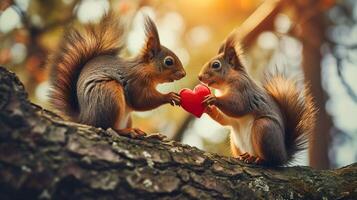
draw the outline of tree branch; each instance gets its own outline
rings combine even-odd
[[[319,171],[313,170],[308,167],[292,167],[271,169],[247,165],[235,159],[219,156],[203,152],[195,148],[172,141],[163,141],[150,137],[134,139],[117,135],[112,131],[64,121],[60,117],[29,102],[24,87],[14,74],[0,67],[0,193],[0,199],[258,199],[352,199],[357,198],[357,163],[340,169]]]

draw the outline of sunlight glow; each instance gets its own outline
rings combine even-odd
[[[29,5],[30,1],[31,0],[15,0],[16,5],[18,5],[21,9],[22,10],[26,11]]]
[[[212,37],[212,33],[211,29],[207,26],[199,26],[192,28],[187,34],[187,36],[188,44],[194,46],[192,47],[196,47],[202,45],[203,45],[208,42],[211,38]]]
[[[185,137],[183,137],[182,143],[185,144],[192,146],[194,146],[202,150],[204,150],[204,145],[202,140],[200,136],[196,134],[185,134]]]
[[[91,22],[95,22],[99,21],[100,17],[107,11],[108,11],[110,6],[108,1],[106,0],[84,0],[86,1],[82,1],[78,9],[77,16],[80,22],[85,23]]]
[[[11,52],[12,60],[15,64],[21,63],[26,57],[27,53],[27,51],[26,46],[22,43],[15,43],[12,47],[10,51]]]
[[[279,14],[276,18],[274,23],[276,31],[280,32],[281,33],[287,33],[290,29],[291,25],[291,21],[289,17],[287,15],[283,14]]]
[[[212,119],[206,114],[205,114],[199,119],[195,120],[195,124],[194,122],[192,129],[193,128],[192,132],[196,133],[201,137],[213,143],[220,143],[224,141],[227,137],[229,130],[223,127],[215,121]],[[206,127],[203,130],[202,127]]]
[[[19,27],[21,24],[20,17],[12,7],[8,7],[0,16],[0,31],[4,33],[6,33],[11,31],[17,27]]]
[[[322,63],[323,66],[322,71],[323,76],[326,77],[323,82],[323,86],[329,93],[334,95],[330,97],[327,103],[326,108],[333,117],[337,127],[345,132],[352,135],[357,131],[357,127],[355,115],[357,112],[357,104],[350,99],[347,93],[338,76],[336,63],[336,59],[331,55],[326,55],[323,60]],[[349,81],[351,86],[357,85],[356,79],[357,75],[357,71],[355,66],[348,65],[344,65],[343,71],[343,75],[347,81]]]
[[[136,54],[141,50],[145,41],[144,22],[144,15],[147,15],[155,21],[155,14],[152,8],[150,7],[142,7],[133,18],[131,30],[128,35],[127,40],[127,48],[130,53],[135,55]],[[159,33],[160,35],[160,30]]]
[[[40,101],[45,102],[48,100],[48,95],[47,95],[49,92],[50,85],[48,81],[45,81],[41,83],[36,87],[35,94],[36,96]]]
[[[278,39],[274,33],[270,32],[264,32],[260,34],[257,41],[259,46],[264,49],[268,50],[276,48],[279,42]]]

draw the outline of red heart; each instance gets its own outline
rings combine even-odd
[[[200,118],[202,115],[205,109],[204,105],[202,105],[202,101],[203,101],[205,96],[209,95],[211,93],[208,87],[204,85],[200,84],[195,87],[193,91],[189,89],[182,89],[179,94],[180,94],[181,98],[181,105],[186,111],[191,113],[197,117]]]

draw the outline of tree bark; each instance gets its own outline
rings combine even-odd
[[[357,198],[357,163],[340,169],[332,170],[314,170],[308,167],[296,167],[266,168],[245,164],[235,159],[202,152],[196,148],[181,144],[177,142],[159,139],[152,137],[131,138],[117,135],[114,131],[63,121],[60,117],[29,102],[24,87],[14,74],[0,67],[0,199],[180,199],[350,199]]]

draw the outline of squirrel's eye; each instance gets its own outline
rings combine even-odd
[[[216,60],[217,61],[213,61],[211,65],[213,69],[218,69],[222,66],[221,65],[220,61]]]
[[[174,60],[171,56],[167,56],[166,58],[165,56],[164,63],[166,66],[172,66],[174,64]]]

